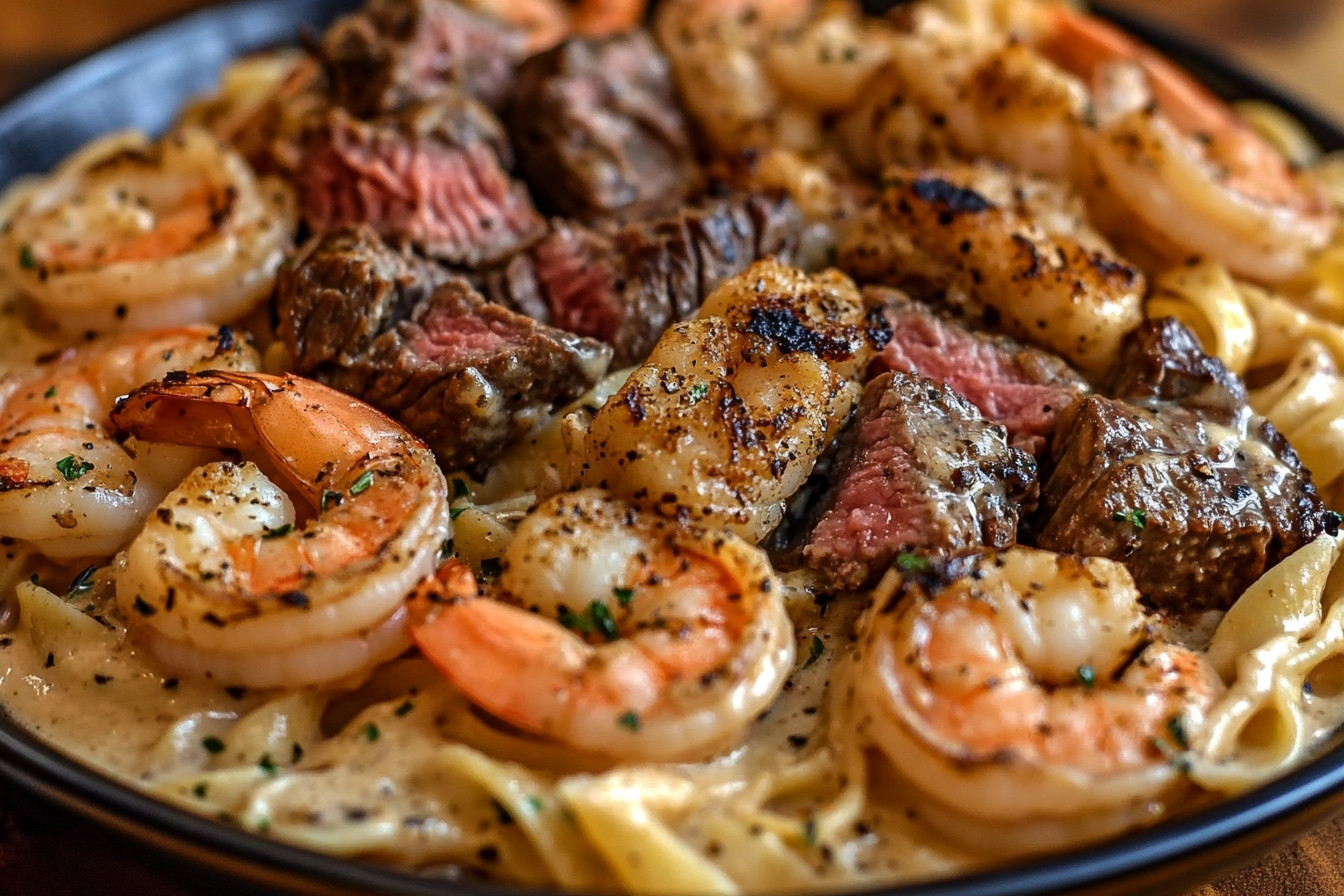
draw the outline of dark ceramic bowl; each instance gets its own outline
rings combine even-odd
[[[45,171],[88,139],[116,128],[136,126],[152,132],[162,131],[188,96],[212,86],[225,62],[245,51],[294,41],[304,26],[318,29],[355,0],[254,0],[198,13],[105,49],[0,108],[0,185],[23,173]],[[156,864],[164,860],[184,871],[190,892],[255,892],[274,889],[307,893],[496,896],[526,892],[513,888],[419,876],[358,862],[341,860],[271,841],[163,804],[101,776],[48,747],[0,715],[0,774],[10,786],[102,827]],[[1344,811],[1344,746],[1336,746],[1296,772],[1240,797],[1101,845],[945,881],[873,891],[872,896],[1037,896],[1179,893],[1232,871]],[[1344,149],[1344,131],[1279,92],[1183,39],[1118,15],[1112,17],[1188,68],[1228,99],[1255,97],[1274,102],[1299,118],[1323,145]]]

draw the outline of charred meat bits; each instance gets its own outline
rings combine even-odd
[[[300,371],[363,399],[398,420],[430,444],[446,468],[454,469],[490,460],[502,447],[540,422],[557,405],[583,394],[607,369],[611,351],[599,343],[548,326],[484,300],[465,282],[409,254],[384,245],[369,228],[349,228],[326,235],[278,279],[277,302],[281,334]]]
[[[874,582],[902,551],[947,553],[973,547],[1006,548],[1015,543],[1020,504],[1034,501],[1036,494],[1036,464],[1028,454],[1008,446],[1003,427],[985,421],[973,405],[947,387],[926,378],[902,373],[885,373],[867,383],[849,438],[851,443],[830,506],[822,515],[803,554],[809,564],[823,572],[834,586],[854,588]]]
[[[1054,448],[1055,468],[1042,493],[1043,525],[1037,543],[1048,549],[1124,561],[1144,596],[1165,609],[1177,613],[1228,608],[1261,574],[1322,533],[1330,523],[1326,509],[1293,450],[1271,425],[1246,406],[1244,387],[1216,360],[1202,354],[1192,335],[1173,319],[1147,323],[1131,337],[1117,366],[1105,379],[1121,397],[1085,396],[1060,417]]]

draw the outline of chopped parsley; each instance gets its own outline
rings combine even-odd
[[[296,742],[292,743],[291,756],[291,764],[298,764],[302,759],[305,753],[304,749],[300,743]]]
[[[32,270],[38,268],[38,262],[35,253],[30,245],[25,244],[21,246],[18,254],[18,262],[20,267],[25,270]]]
[[[394,715],[398,717],[404,717],[414,710],[414,704],[411,700],[406,700],[395,709]]]
[[[192,792],[195,797],[199,799],[205,799],[209,790],[209,786],[208,782],[201,781],[196,783],[192,788]]]
[[[1113,521],[1120,522],[1128,522],[1133,525],[1135,529],[1143,529],[1147,523],[1146,512],[1143,508],[1136,508],[1126,511],[1118,511],[1112,516]]]
[[[339,492],[327,489],[324,489],[321,496],[320,503],[320,508],[324,513],[330,506],[337,505],[343,502],[343,497]]]
[[[374,475],[372,471],[367,470],[356,479],[349,489],[349,493],[352,497],[360,494],[369,489],[373,483]]]
[[[1079,683],[1085,688],[1090,689],[1094,687],[1096,683],[1096,673],[1094,668],[1090,665],[1085,664],[1079,666],[1076,672],[1076,677]]]
[[[44,398],[50,399],[57,395],[57,386],[51,385],[44,393]]]
[[[287,523],[275,528],[267,527],[263,527],[262,539],[270,539],[283,537],[291,533],[294,529],[293,523]]]
[[[804,823],[803,827],[804,839],[807,846],[814,847],[818,844],[818,835],[816,822],[814,818],[809,817]]]
[[[135,595],[133,607],[137,613],[144,617],[148,617],[157,614],[157,608],[143,599],[140,595]]]
[[[270,819],[266,817],[262,817],[257,821],[256,828],[257,832],[265,833],[269,832],[271,825]]]
[[[634,710],[628,710],[617,718],[617,723],[633,732],[639,731],[642,724],[640,717]]]
[[[40,587],[40,583],[39,576],[36,572],[30,576],[29,580],[32,585]]]
[[[498,558],[486,558],[481,561],[480,567],[481,573],[481,577],[487,581],[493,581],[499,577],[502,571],[502,561]]]
[[[814,635],[811,640],[809,651],[809,655],[802,668],[807,669],[814,665],[824,654],[825,650],[825,645],[819,636]]]
[[[380,738],[381,734],[379,727],[374,723],[370,722],[365,724],[362,730],[364,738],[370,743],[375,742]]]
[[[562,626],[572,631],[580,633],[599,633],[609,642],[619,640],[620,634],[614,619],[606,605],[599,601],[592,601],[583,612],[575,612],[563,607],[559,614],[558,620]]]
[[[277,772],[277,767],[269,752],[262,755],[258,761],[257,766],[265,775],[273,775]]]
[[[896,565],[902,572],[924,572],[929,570],[930,566],[929,561],[926,557],[910,552],[903,552],[898,555],[896,559]]]
[[[698,402],[706,397],[708,393],[708,386],[702,382],[697,382],[690,387],[689,392],[689,396],[692,402]]]
[[[65,596],[66,600],[71,600],[84,594],[93,588],[92,578],[99,566],[91,565],[76,575],[72,580]]]
[[[621,607],[627,607],[633,600],[635,596],[635,591],[631,588],[613,587],[613,593]]]
[[[216,756],[225,750],[225,744],[221,738],[214,736],[206,736],[201,742],[202,747],[209,753]]]
[[[1189,745],[1187,736],[1185,731],[1182,717],[1178,715],[1168,720],[1167,725],[1167,729],[1171,736],[1174,744],[1182,750],[1188,749]]]
[[[452,481],[452,500],[466,499],[471,497],[470,489],[465,481],[455,477]]]
[[[543,810],[544,806],[543,800],[539,796],[533,795],[529,795],[525,801],[528,808],[534,813],[539,813]]]
[[[597,629],[605,638],[609,642],[618,640],[620,635],[614,620],[605,604],[594,600],[589,607],[589,613],[593,620]]]
[[[56,462],[56,468],[67,481],[75,481],[94,469],[94,463],[81,460],[77,461],[74,455],[68,455]]]
[[[464,512],[469,508],[466,507],[452,507],[449,511],[450,520],[455,520]]]

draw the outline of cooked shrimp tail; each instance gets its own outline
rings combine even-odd
[[[413,638],[427,658],[477,706],[516,727],[589,753],[615,758],[665,761],[705,757],[735,742],[781,690],[795,654],[792,627],[782,602],[782,588],[762,553],[737,537],[684,526],[637,510],[594,489],[555,497],[524,519],[507,551],[498,586],[480,594],[469,569],[451,560],[433,581],[421,587],[413,601]]]
[[[403,600],[416,582],[430,574],[448,530],[446,481],[425,445],[371,407],[325,386],[299,378],[212,371],[194,375],[175,375],[136,390],[119,403],[111,418],[121,430],[145,438],[238,450],[259,463],[219,463],[200,469],[168,497],[119,562],[116,597],[158,658],[185,671],[211,675],[216,680],[260,687],[313,684],[361,673],[406,647]],[[305,500],[309,513],[298,517],[288,496],[263,473],[263,467]]]

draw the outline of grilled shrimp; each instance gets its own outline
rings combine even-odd
[[[1019,547],[1005,553],[957,558],[948,569],[903,584],[904,593],[873,613],[861,646],[855,680],[864,733],[930,802],[972,821],[960,829],[975,837],[975,822],[1012,823],[1019,832],[1057,820],[1055,844],[1036,840],[1035,849],[1109,835],[1153,814],[1150,806],[1182,782],[1179,757],[1223,685],[1200,655],[1153,637],[1131,577],[1121,564],[1098,558],[1070,557]]]
[[[907,29],[888,40],[888,64],[872,79],[864,97],[838,124],[840,145],[860,167],[875,174],[888,165],[944,165],[956,161],[983,157],[1009,163],[1013,168],[1044,177],[1069,178],[1074,173],[1081,128],[1087,117],[1089,98],[1084,84],[1043,57],[1028,42],[1042,26],[1041,4],[1017,1],[1008,3],[963,3],[960,17],[927,2],[910,8]]]
[[[496,600],[480,591],[468,567],[450,560],[413,601],[413,636],[424,655],[476,705],[518,728],[593,753],[623,759],[663,761],[701,759],[732,744],[779,693],[793,663],[794,639],[780,584],[763,553],[740,539],[648,515],[592,489],[554,497],[523,520],[505,555]]]
[[[117,602],[152,654],[171,667],[226,683],[258,687],[295,686],[334,681],[363,672],[406,648],[404,599],[416,582],[430,574],[448,530],[446,481],[425,445],[369,406],[325,386],[299,378],[213,371],[172,377],[140,388],[120,402],[112,420],[122,430],[148,439],[239,450],[258,463],[219,462],[199,469],[165,499],[117,563]],[[307,511],[301,519],[287,494],[262,472],[263,467],[292,490]]]
[[[859,390],[853,380],[890,335],[880,321],[870,328],[854,284],[835,270],[812,276],[770,260],[758,262],[711,293],[696,320],[676,325],[664,333],[647,360],[596,415],[571,454],[581,460],[577,478],[582,485],[602,487],[646,509],[707,525],[727,525],[745,537],[760,541],[782,518],[784,501],[800,487],[854,405]]]
[[[108,338],[52,354],[35,365],[0,377],[0,536],[22,540],[47,557],[60,560],[110,555],[129,541],[154,506],[202,459],[201,452],[136,441],[120,443],[112,436],[108,416],[118,396],[169,371],[207,367],[254,369],[259,361],[256,352],[227,329],[195,326]]]
[[[1101,183],[1095,201],[1102,213],[1121,214],[1110,226],[1116,234],[1128,231],[1130,219],[1141,223],[1138,234],[1149,247],[1175,260],[1201,254],[1243,276],[1264,281],[1283,281],[1302,272],[1312,254],[1327,244],[1337,223],[1334,209],[1310,173],[1296,171],[1284,156],[1225,105],[1176,66],[1113,27],[1066,5],[1051,5],[1048,29],[1040,39],[1043,53],[1091,84],[1096,121],[1087,143]]]
[[[1058,187],[982,165],[915,172],[889,170],[879,204],[857,217],[840,239],[840,266],[862,280],[882,282],[934,297],[973,314],[989,313],[1005,331],[1061,355],[1085,371],[1095,373],[1105,369],[1119,348],[1122,337],[1141,322],[1144,278],[1084,223],[1080,208]]]
[[[0,266],[66,335],[136,330],[209,321],[221,323],[237,319],[271,292],[275,272],[290,244],[295,219],[290,191],[277,179],[258,180],[239,154],[203,130],[187,126],[152,144],[139,135],[115,135],[76,154],[49,176],[20,186],[0,231]]]

